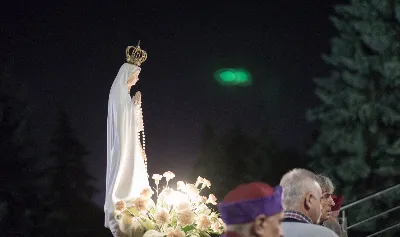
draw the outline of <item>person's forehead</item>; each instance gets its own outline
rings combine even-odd
[[[333,194],[333,190],[322,190],[322,194],[325,195],[332,195]]]

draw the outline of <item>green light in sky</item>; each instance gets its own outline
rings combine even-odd
[[[244,69],[223,68],[215,72],[214,76],[217,81],[218,82],[222,85],[229,86],[247,86],[252,84],[252,80],[251,75],[249,72]]]
[[[219,77],[220,77],[222,81],[227,82],[234,82],[236,78],[236,77],[235,73],[230,70],[225,70],[227,71],[223,71],[219,73]]]

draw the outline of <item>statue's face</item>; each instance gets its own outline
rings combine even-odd
[[[127,83],[128,87],[131,87],[135,85],[139,79],[139,77],[138,77],[140,72],[141,71],[137,70],[135,72],[130,75],[132,76],[129,76]]]

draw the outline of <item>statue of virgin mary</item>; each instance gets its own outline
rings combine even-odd
[[[130,95],[130,89],[137,83],[139,74],[141,70],[140,65],[145,60],[147,56],[140,46],[135,47],[129,46],[126,52],[127,62],[122,65],[112,85],[109,96],[108,106],[107,129],[107,160],[106,183],[106,193],[104,209],[105,213],[105,227],[110,228],[114,236],[120,236],[117,222],[114,219],[114,204],[120,200],[131,200],[138,196],[143,189],[149,187],[147,168],[145,162],[145,155],[144,150],[140,141],[140,132],[143,131],[143,122],[141,104],[141,95],[138,91],[132,99]],[[133,48],[133,52],[129,51]]]

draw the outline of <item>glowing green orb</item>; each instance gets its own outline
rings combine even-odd
[[[217,81],[219,83],[222,85],[229,86],[247,86],[252,84],[252,80],[251,75],[249,72],[244,69],[223,68],[215,72],[214,77]]]

